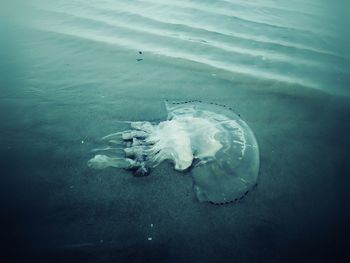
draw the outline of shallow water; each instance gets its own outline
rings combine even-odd
[[[257,0],[248,2],[231,0],[219,1],[106,1],[37,1],[26,4],[21,2],[6,6],[2,19],[0,119],[1,123],[0,152],[3,181],[1,189],[1,218],[9,258],[21,260],[21,256],[49,262],[178,262],[186,260],[193,262],[249,262],[256,261],[276,262],[307,259],[323,259],[339,254],[344,244],[342,238],[349,215],[346,189],[350,140],[346,136],[349,126],[350,108],[349,93],[350,59],[346,12],[349,4],[345,1],[289,1]],[[199,100],[224,104],[233,108],[249,124],[256,136],[261,150],[261,163],[258,187],[240,202],[225,207],[198,203],[192,192],[192,182],[188,175],[173,171],[171,164],[165,163],[155,169],[150,177],[136,178],[126,171],[111,169],[97,171],[89,169],[87,161],[103,135],[126,129],[122,121],[146,120],[158,122],[166,119],[163,100]]]

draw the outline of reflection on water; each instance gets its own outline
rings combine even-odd
[[[187,61],[196,62],[233,73],[239,73],[258,78],[294,83],[339,94],[347,93],[343,83],[349,83],[350,56],[340,47],[347,36],[340,33],[339,27],[343,26],[343,18],[328,1],[248,1],[159,1],[155,0],[121,1],[104,0],[100,1],[36,1],[33,24],[34,29],[54,33],[53,38],[57,39],[69,36],[83,40],[104,43],[136,51],[140,49],[150,53],[164,56],[170,59],[178,58]]]

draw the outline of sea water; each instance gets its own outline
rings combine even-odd
[[[2,219],[11,258],[18,256],[18,250],[48,262],[57,257],[85,261],[89,254],[95,259],[105,257],[121,261],[133,258],[134,263],[146,259],[157,261],[179,262],[188,258],[200,258],[203,263],[214,257],[220,262],[249,261],[267,254],[272,261],[282,261],[289,246],[300,256],[308,244],[317,242],[319,248],[325,246],[320,240],[332,240],[331,230],[324,232],[325,226],[335,226],[345,218],[341,209],[344,188],[342,183],[349,140],[343,134],[348,130],[350,69],[349,37],[349,5],[348,1],[208,0],[136,0],[72,0],[50,1],[35,0],[26,2],[18,1],[1,4],[1,89],[0,100],[2,185]],[[89,168],[86,163],[93,155],[90,150],[97,147],[103,135],[127,129],[124,121],[144,121],[159,122],[165,120],[166,112],[163,103],[165,99],[178,101],[195,100],[220,103],[232,108],[250,125],[261,147],[261,168],[257,190],[238,204],[222,207],[199,204],[192,193],[191,178],[174,171],[171,165],[162,164],[148,178],[134,178],[128,171],[109,169],[98,172]]]

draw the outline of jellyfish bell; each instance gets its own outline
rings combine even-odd
[[[124,148],[125,156],[109,156],[97,155],[88,162],[91,167],[102,169],[109,166],[133,170],[137,176],[148,175],[150,168],[155,167],[165,160],[171,161],[174,165],[175,170],[182,171],[189,171],[194,181],[193,188],[198,200],[203,202],[207,201],[216,204],[226,203],[241,199],[256,184],[259,170],[259,150],[255,136],[247,124],[235,113],[230,109],[222,105],[203,103],[199,101],[179,102],[173,102],[165,101],[165,107],[168,115],[166,120],[154,125],[148,121],[130,123],[131,130],[115,134],[121,136],[120,140],[128,142],[128,146]],[[105,136],[110,139],[114,136]]]
[[[259,168],[259,151],[257,142],[253,133],[247,124],[235,113],[231,110],[223,106],[196,102],[192,102],[184,104],[173,104],[167,103],[168,118],[175,120],[185,120],[189,117],[186,127],[188,127],[187,131],[191,138],[192,145],[191,145],[194,156],[198,160],[191,170],[191,174],[194,181],[194,191],[199,201],[209,201],[215,203],[225,203],[237,200],[243,196],[256,184]]]

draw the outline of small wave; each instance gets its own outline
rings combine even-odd
[[[34,27],[40,30],[77,38],[120,47],[132,50],[143,50],[153,54],[186,61],[260,79],[279,81],[326,90],[331,86],[342,86],[345,82],[349,81],[350,61],[342,51],[337,48],[337,41],[327,35],[328,29],[317,28],[316,24],[322,24],[322,17],[317,12],[307,19],[305,29],[299,28],[297,23],[278,23],[284,18],[299,17],[303,14],[292,9],[288,9],[290,5],[286,4],[273,8],[268,0],[245,3],[241,1],[188,1],[172,2],[167,0],[160,3],[153,0],[123,1],[84,1],[76,0],[74,1],[63,1],[35,6],[38,14]],[[309,8],[302,11],[309,12],[312,8],[312,4],[306,3]],[[255,4],[254,12],[248,12]],[[275,13],[281,8],[281,14]],[[318,6],[315,10],[322,7]]]

